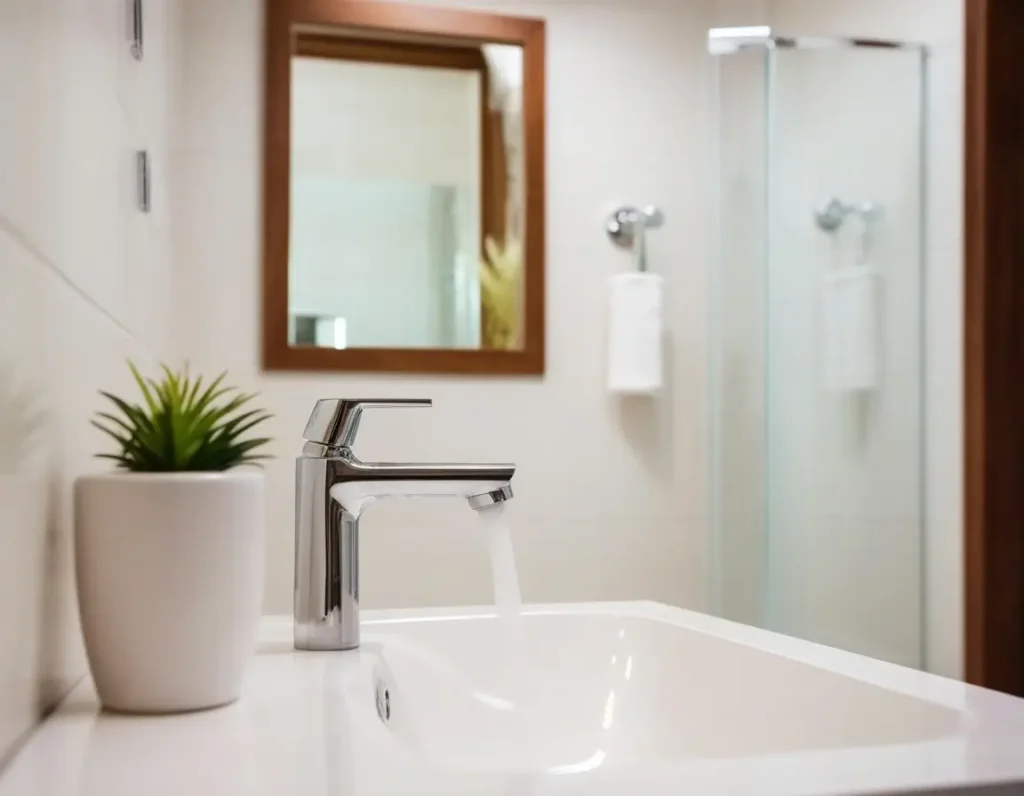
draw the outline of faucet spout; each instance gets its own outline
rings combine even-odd
[[[512,497],[510,483],[515,471],[514,465],[504,464],[415,464],[363,463],[348,454],[331,461],[333,465],[327,477],[330,482],[329,495],[346,511],[358,518],[367,506],[381,499],[421,497],[459,497],[467,499],[474,510],[492,504],[498,500],[483,501],[486,496],[507,491],[506,500]]]
[[[509,500],[513,497],[513,492],[510,484],[507,484],[499,489],[477,495],[469,496],[468,503],[473,510],[478,511]]]

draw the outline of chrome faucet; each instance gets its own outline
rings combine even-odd
[[[512,498],[510,481],[516,467],[508,464],[421,464],[363,463],[351,452],[364,408],[431,407],[431,400],[359,400],[325,399],[317,402],[305,429],[303,454],[296,461],[295,575],[294,588],[294,647],[301,650],[344,650],[359,647],[359,566],[358,551],[359,519],[364,509],[378,499],[397,497],[451,496],[466,498],[475,511]]]

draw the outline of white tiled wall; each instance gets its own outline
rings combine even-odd
[[[239,380],[260,390],[273,413],[277,460],[268,466],[268,555],[266,611],[290,612],[292,587],[294,458],[301,445],[300,434],[315,399],[326,396],[431,397],[435,408],[366,417],[357,451],[364,459],[517,462],[512,531],[527,601],[650,598],[686,605],[701,605],[704,590],[705,234],[705,32],[710,20],[711,4],[666,2],[490,3],[497,12],[545,16],[548,22],[547,185],[547,266],[548,368],[544,378],[443,378],[348,374],[261,374],[259,370],[259,312],[262,26],[259,4],[250,0],[184,1],[185,86],[176,159],[175,223],[182,310],[176,335],[197,366],[230,368]],[[488,555],[474,515],[458,502],[411,501],[373,506],[363,519],[361,586],[364,606],[478,603],[490,600]],[[605,215],[621,201],[661,204],[669,221],[650,240],[650,263],[666,280],[670,344],[669,388],[660,400],[615,401],[603,391],[606,279],[631,265],[601,231]]]
[[[0,545],[0,756],[7,755],[43,711],[86,671],[75,607],[71,558],[71,484],[76,474],[102,467],[91,457],[104,443],[88,424],[89,415],[100,406],[97,389],[128,390],[126,357],[148,368],[169,348],[170,229],[167,196],[157,190],[152,214],[143,217],[135,208],[134,150],[148,147],[158,173],[167,173],[167,109],[172,42],[171,0],[150,0],[147,4],[147,58],[140,65],[129,54],[126,0],[0,0]]]

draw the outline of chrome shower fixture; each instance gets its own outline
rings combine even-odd
[[[868,201],[857,203],[847,203],[835,197],[830,197],[814,210],[814,216],[816,224],[820,230],[829,234],[833,234],[841,228],[848,217],[853,216],[859,217],[866,229],[880,219],[883,214],[883,208],[879,203]]]

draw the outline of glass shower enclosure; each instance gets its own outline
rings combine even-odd
[[[780,36],[767,27],[714,29],[709,32],[715,109],[714,253],[711,265],[712,548],[712,609],[727,618],[911,666],[923,667],[924,557],[924,210],[926,48],[890,41]]]

